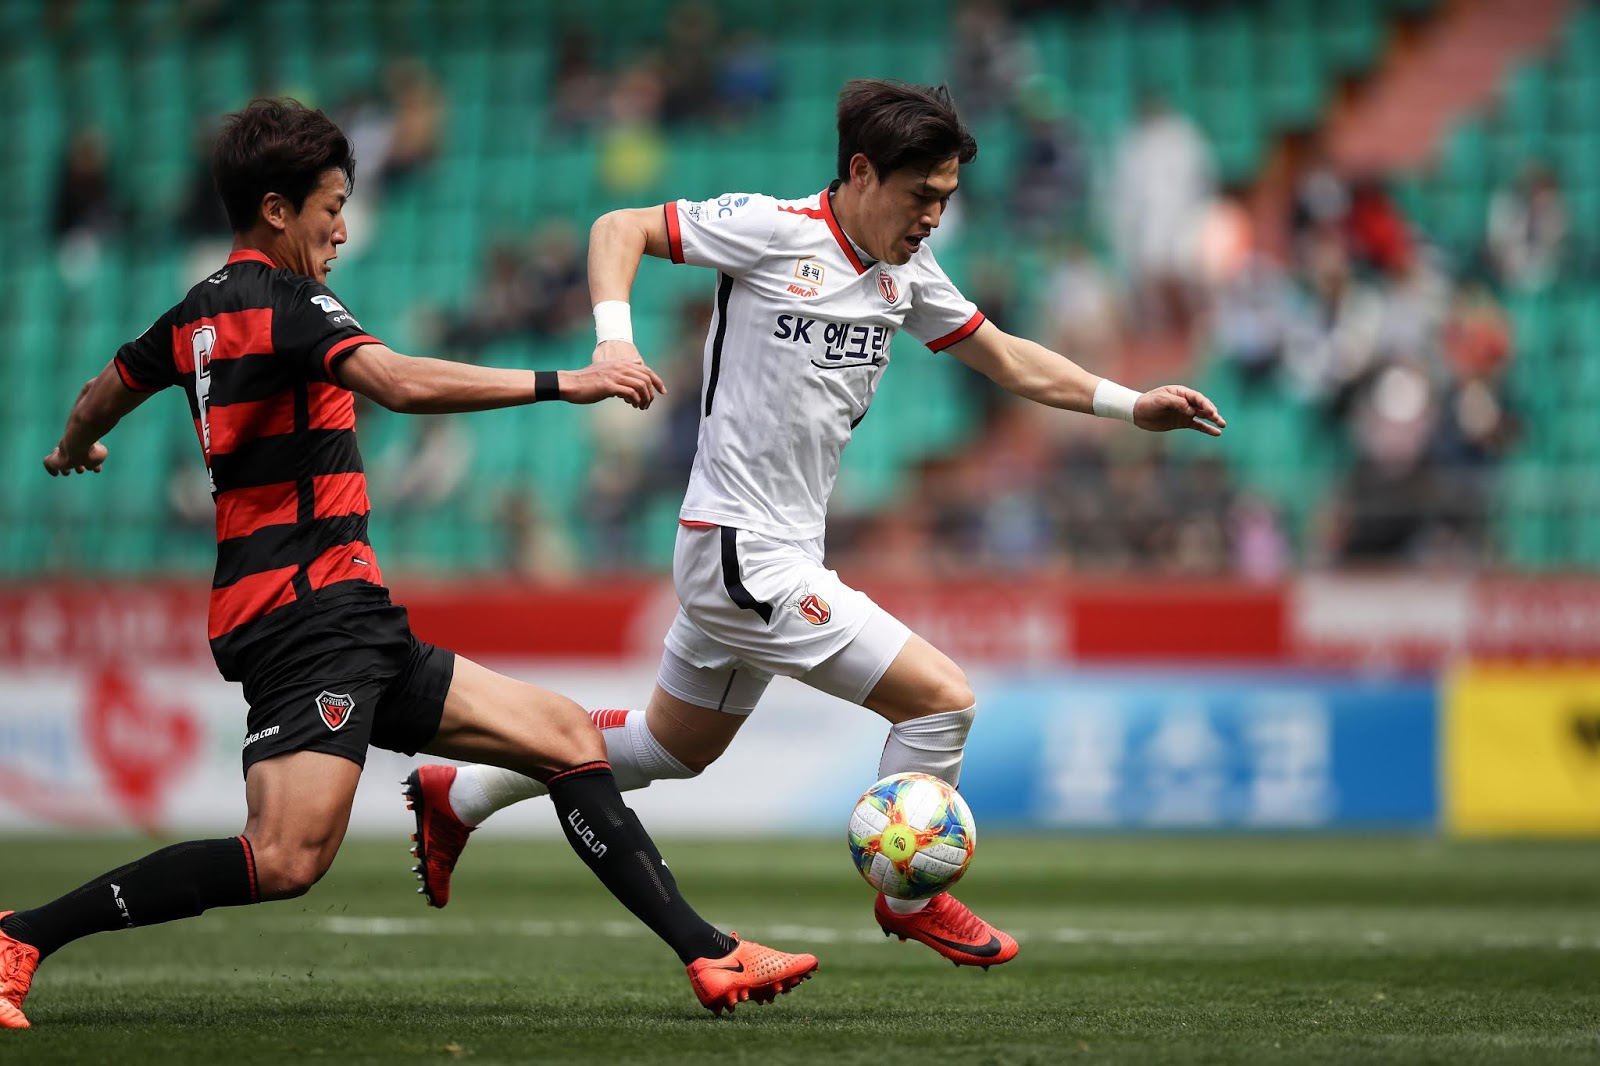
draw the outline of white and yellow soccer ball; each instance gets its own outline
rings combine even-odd
[[[891,898],[918,899],[930,897],[954,885],[966,871],[976,847],[976,826],[969,807],[955,789],[939,778],[908,771],[882,779],[868,789],[856,804],[848,826],[848,843],[857,869],[868,883]]]

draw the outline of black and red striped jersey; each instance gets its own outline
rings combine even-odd
[[[139,338],[122,346],[114,359],[119,375],[130,390],[153,391],[180,384],[185,391],[210,476],[216,510],[217,562],[210,600],[208,634],[215,659],[225,678],[239,680],[246,645],[293,622],[301,612],[363,590],[386,597],[378,564],[368,540],[369,497],[356,441],[353,395],[336,381],[334,366],[363,343],[376,343],[326,286],[277,265],[258,250],[234,251],[223,268],[195,286]]]

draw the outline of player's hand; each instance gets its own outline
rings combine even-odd
[[[592,363],[620,362],[645,363],[635,344],[628,341],[611,340],[599,343],[593,351]]]
[[[1145,392],[1134,404],[1134,424],[1147,431],[1162,432],[1180,429],[1193,429],[1215,437],[1220,435],[1227,424],[1211,401],[1199,392],[1185,386],[1167,385]]]
[[[578,370],[564,370],[558,372],[561,399],[573,404],[591,404],[610,397],[619,397],[640,410],[647,409],[656,395],[667,392],[662,378],[642,362],[609,361],[596,363]]]
[[[67,476],[73,473],[99,472],[108,455],[108,449],[102,444],[97,442],[91,446],[85,456],[72,456],[67,454],[59,443],[53,451],[44,458],[43,463],[45,470],[52,476]]]

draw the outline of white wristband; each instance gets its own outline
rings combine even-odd
[[[593,309],[596,326],[597,343],[616,341],[634,342],[629,302],[617,300],[606,300],[596,304]]]
[[[1094,415],[1102,417],[1115,417],[1131,423],[1134,419],[1134,405],[1142,394],[1134,390],[1113,382],[1102,377],[1095,390],[1092,403]]]

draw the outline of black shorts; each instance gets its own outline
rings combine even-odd
[[[265,758],[297,751],[316,751],[339,755],[363,766],[369,744],[413,756],[436,736],[454,671],[454,653],[418,640],[411,632],[405,608],[367,597],[308,612],[295,626],[250,646],[242,684],[249,710],[242,757],[244,771]]]

